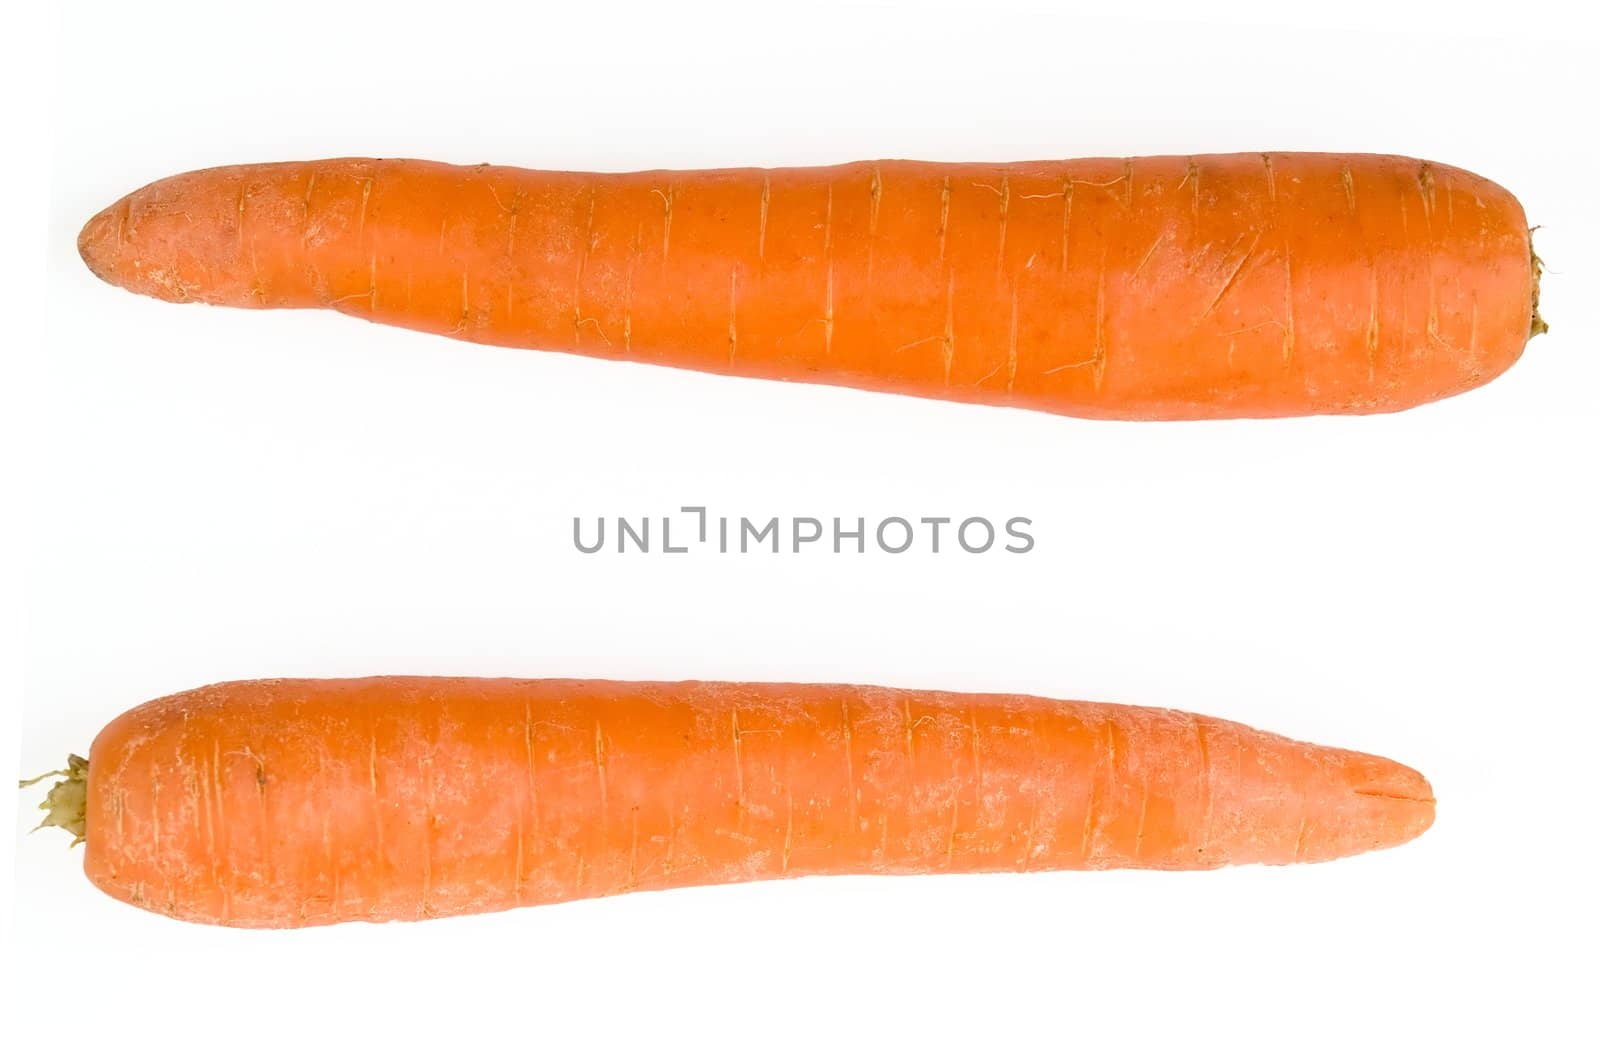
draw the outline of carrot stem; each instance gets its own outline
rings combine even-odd
[[[1543,261],[1532,248],[1532,233],[1534,229],[1530,229],[1529,238],[1532,279],[1532,308],[1530,330],[1530,338],[1545,333],[1549,330],[1548,324],[1541,315],[1539,308],[1540,285],[1543,269]]]
[[[73,846],[84,841],[88,770],[88,760],[78,755],[69,755],[67,767],[45,773],[33,778],[19,781],[19,788],[25,788],[51,777],[65,777],[53,785],[38,808],[46,811],[46,816],[32,831],[52,826],[62,828],[74,835]]]

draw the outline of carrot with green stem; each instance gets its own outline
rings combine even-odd
[[[84,841],[89,879],[111,896],[179,919],[243,927],[282,927],[449,916],[664,888],[833,874],[913,874],[1131,868],[1176,870],[1321,861],[1399,844],[1426,830],[1435,815],[1432,789],[1417,772],[1384,758],[1297,742],[1217,719],[1163,710],[1005,695],[970,695],[854,686],[389,677],[349,680],[269,680],[214,685],[147,703],[112,721],[47,796],[48,820]]]
[[[156,298],[244,307],[315,307],[475,342],[559,351],[767,379],[796,380],[1106,419],[1192,419],[1396,411],[1460,392],[1499,376],[1543,327],[1537,311],[1538,268],[1521,205],[1501,186],[1454,167],[1394,156],[1270,153],[989,164],[884,161],[820,168],[593,174],[366,158],[234,166],[172,176],[125,197],[87,222],[78,241],[84,261],[104,280]]]

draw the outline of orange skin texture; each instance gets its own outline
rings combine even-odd
[[[1536,293],[1527,222],[1514,196],[1490,181],[1450,166],[1391,156],[1284,153],[978,164],[882,161],[818,168],[593,174],[366,158],[235,166],[173,176],[128,195],[87,222],[78,244],[88,267],[106,281],[155,298],[242,307],[314,307],[480,343],[551,350],[767,379],[796,380],[1106,419],[1189,419],[1387,412],[1415,406],[1483,384],[1514,363],[1530,335]]]
[[[1399,844],[1425,831],[1435,816],[1432,789],[1419,773],[1384,758],[1293,741],[1225,721],[1172,711],[1007,695],[972,695],[832,685],[383,677],[346,680],[267,680],[214,685],[149,702],[117,718],[95,739],[89,759],[85,872],[110,896],[183,920],[260,929],[443,917],[655,889],[832,874],[912,874],[1134,868],[1178,870],[1320,861]]]

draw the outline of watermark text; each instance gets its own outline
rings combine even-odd
[[[978,515],[962,517],[922,515],[918,516],[855,517],[716,515],[703,506],[683,506],[677,513],[659,516],[573,516],[572,545],[581,554],[685,554],[693,551],[723,554],[881,553],[886,554],[1027,554],[1036,547],[1032,518],[1020,515],[995,518]]]

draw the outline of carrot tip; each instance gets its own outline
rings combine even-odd
[[[19,781],[19,788],[28,787],[54,775],[66,778],[54,784],[38,808],[46,811],[46,817],[31,831],[37,831],[46,827],[60,827],[74,835],[73,847],[85,839],[85,818],[87,798],[88,760],[76,755],[69,755],[67,768],[51,771],[33,778]]]
[[[81,260],[97,278],[107,282],[115,282],[112,278],[112,259],[115,253],[116,235],[116,224],[112,208],[105,210],[91,218],[80,231],[77,242],[77,247]]]

